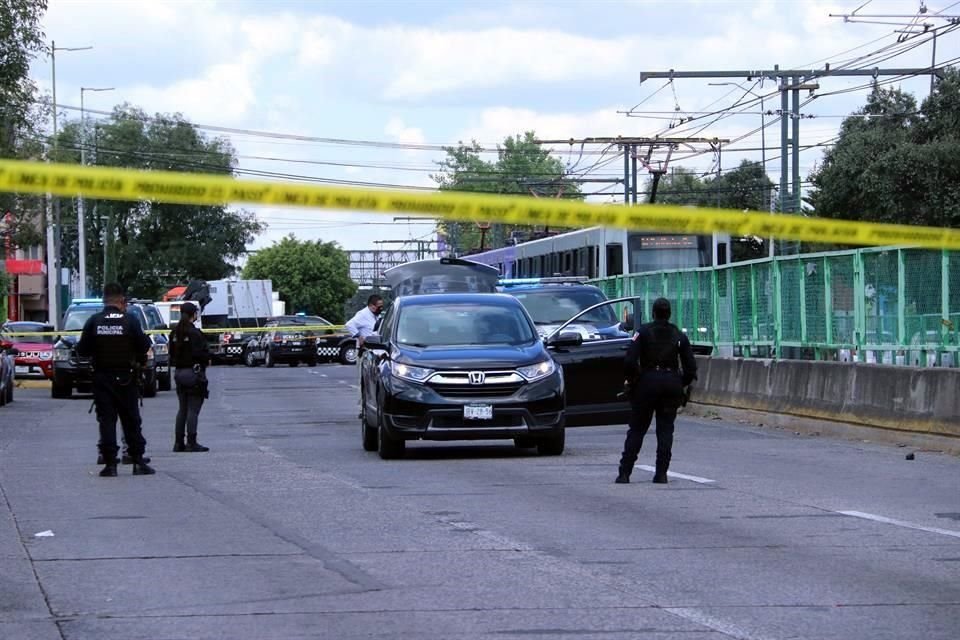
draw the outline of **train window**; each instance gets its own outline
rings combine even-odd
[[[722,242],[718,242],[717,249],[717,266],[723,265],[727,263],[727,244]]]
[[[613,276],[622,275],[623,271],[623,247],[621,244],[611,243],[606,245],[606,252],[607,272],[604,276]]]

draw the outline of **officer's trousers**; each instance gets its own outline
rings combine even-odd
[[[144,453],[146,443],[141,431],[141,418],[139,410],[139,393],[135,374],[131,372],[93,372],[93,393],[100,434],[99,448],[105,463],[115,463],[118,450],[116,426],[118,417],[122,427],[124,439],[130,455],[134,460],[140,459]]]
[[[668,371],[650,371],[642,374],[634,389],[631,399],[632,411],[620,464],[620,471],[629,475],[633,468],[652,420],[655,415],[657,444],[656,463],[657,471],[665,472],[671,461],[675,419],[683,396],[682,379],[678,372]]]
[[[185,433],[192,438],[197,437],[198,419],[204,400],[204,395],[198,389],[177,385],[177,392],[179,407],[175,423],[175,442],[180,443],[184,441]]]

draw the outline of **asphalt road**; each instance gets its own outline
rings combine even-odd
[[[542,457],[498,444],[411,444],[405,460],[386,462],[360,448],[354,368],[323,364],[317,368],[212,368],[212,395],[201,415],[200,441],[213,449],[203,454],[171,453],[175,396],[167,391],[144,402],[145,431],[157,476],[133,477],[126,466],[115,480],[96,477],[96,426],[88,398],[54,402],[44,389],[19,389],[15,404],[0,409],[0,636],[18,640],[69,638],[385,638],[450,639],[610,638],[956,640],[960,635],[960,458],[920,451],[911,462],[897,446],[837,440],[714,420],[680,419],[669,485],[652,485],[652,470],[637,469],[631,485],[613,485],[624,427],[570,429],[562,457]],[[652,465],[655,438],[649,434],[639,464]]]

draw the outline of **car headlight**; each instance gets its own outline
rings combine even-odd
[[[168,352],[168,345],[161,343],[162,344],[157,344],[153,346],[154,355],[166,355]]]
[[[66,362],[70,360],[70,356],[71,352],[69,348],[56,348],[53,352],[53,357],[55,362]]]
[[[516,372],[528,381],[534,381],[548,376],[552,374],[556,371],[556,364],[551,360],[546,360],[536,364],[518,368]]]
[[[39,356],[41,360],[48,360],[52,359],[54,355],[52,351],[43,351],[45,352],[40,352]]]
[[[395,362],[390,362],[391,373],[397,377],[419,383],[425,381],[433,372],[433,370]]]

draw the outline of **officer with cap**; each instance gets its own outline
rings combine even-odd
[[[79,356],[93,358],[93,393],[100,433],[99,449],[105,466],[100,473],[101,477],[117,477],[117,441],[116,424],[119,417],[135,475],[147,475],[156,473],[144,457],[146,443],[141,432],[138,383],[139,367],[145,365],[151,342],[135,317],[126,313],[126,300],[123,289],[119,284],[111,283],[104,287],[104,309],[90,318],[85,324],[76,350]]]
[[[199,329],[194,325],[197,315],[197,307],[191,302],[185,302],[180,307],[180,320],[170,335],[169,343],[171,362],[175,370],[174,378],[176,382],[179,407],[175,422],[175,437],[174,452],[207,452],[208,448],[198,443],[197,438],[198,417],[204,401],[208,394],[206,372],[210,359],[207,341]]]
[[[640,327],[636,334],[625,358],[625,372],[632,408],[632,412],[616,483],[629,483],[631,474],[652,419],[656,415],[657,450],[654,483],[667,483],[667,474],[672,452],[674,424],[678,408],[685,403],[685,389],[696,379],[697,366],[689,340],[676,326],[670,323],[671,309],[668,299],[658,298],[652,306],[653,321]]]

